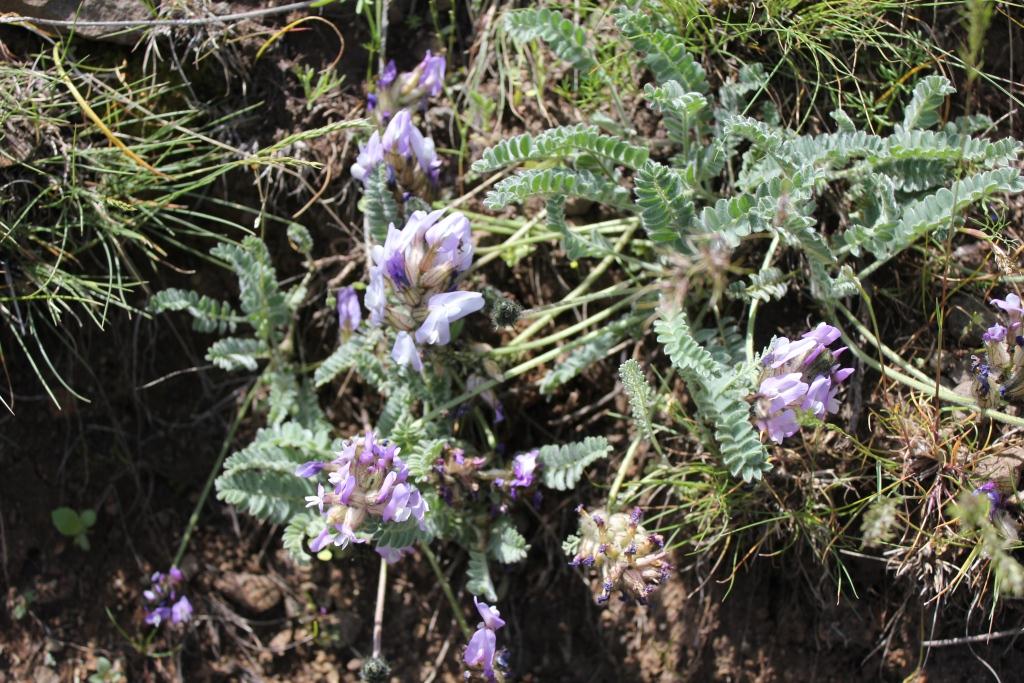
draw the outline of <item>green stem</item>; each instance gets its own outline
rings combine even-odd
[[[541,221],[546,217],[546,210],[543,210],[534,217],[526,222],[514,233],[505,241],[505,244],[514,243],[525,236]],[[498,257],[503,252],[499,251],[495,251],[485,254],[476,260],[470,269],[470,271],[478,270],[491,261]]]
[[[757,311],[760,303],[760,299],[755,299],[751,301],[747,324],[746,337],[746,355],[748,363],[753,362],[754,356],[754,329]],[[759,272],[763,273],[766,268],[770,266],[773,259],[780,240],[779,234],[775,233],[764,258]]]
[[[613,510],[616,498],[625,478],[627,471],[631,466],[637,452],[642,441],[642,438],[636,438],[631,443],[617,471],[615,478],[609,491],[607,506],[609,513]]]
[[[648,286],[639,290],[630,296],[599,312],[571,326],[550,335],[533,341],[515,345],[510,344],[491,351],[491,356],[498,356],[516,354],[524,351],[543,347],[571,336],[580,331],[610,317],[620,309],[631,304],[648,292],[653,290],[655,286]]]
[[[627,229],[614,246],[614,253],[607,256],[595,267],[579,285],[564,297],[562,301],[567,301],[587,292],[594,283],[605,273],[615,260],[617,254],[623,250],[629,242],[639,223],[633,223]],[[550,313],[543,316],[525,329],[506,346],[512,346],[526,341],[554,319],[556,314]]]
[[[424,411],[424,415],[416,423],[425,423],[441,415],[446,411],[467,401],[490,389],[494,388],[511,379],[527,372],[555,358],[560,354],[586,343],[601,333],[603,329],[598,329],[577,338],[565,345],[551,350],[522,363],[504,372],[500,378],[488,380],[429,411]],[[627,324],[638,322],[647,317],[646,314],[632,317]]]
[[[933,379],[921,380],[891,368],[884,367],[881,363],[864,353],[848,334],[840,328],[843,339],[852,353],[868,366],[876,370],[885,378],[892,379],[906,386],[938,399],[965,407],[977,412],[982,417],[1024,428],[1024,419],[999,411],[981,408],[973,399],[958,394],[944,387],[936,387]],[[882,352],[881,343],[862,325],[854,321],[858,331]],[[906,363],[902,360],[901,367]]]
[[[247,393],[228,431],[216,461],[205,483],[199,498],[190,516],[175,556],[172,562],[172,566],[179,566],[198,521],[203,507],[211,491],[239,427],[252,404],[256,394],[256,389],[258,385],[254,383]]]
[[[440,586],[449,603],[455,618],[463,634],[465,640],[468,642],[472,636],[472,632],[465,619],[460,606],[445,575],[444,574],[436,557],[427,544],[421,540],[419,546],[432,568]]]

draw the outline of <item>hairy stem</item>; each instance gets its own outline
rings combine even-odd
[[[372,640],[372,658],[379,658],[381,653],[381,649],[383,625],[384,607],[386,595],[387,579],[387,562],[382,558],[380,564],[380,568],[376,599]]]

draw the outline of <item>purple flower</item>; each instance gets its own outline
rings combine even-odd
[[[390,357],[400,366],[411,366],[414,371],[418,372],[422,372],[424,366],[418,350],[412,337],[407,331],[399,331]]]
[[[337,296],[337,308],[339,323],[339,327],[343,334],[349,334],[357,329],[362,320],[362,311],[359,303],[358,296],[354,287],[348,286],[339,290]]]
[[[513,459],[513,478],[510,484],[510,494],[515,497],[517,488],[527,488],[533,485],[535,478],[538,465],[539,451],[537,448],[532,450],[518,455]]]
[[[1005,300],[995,299],[990,300],[990,303],[1002,309],[1007,315],[1010,322],[1009,331],[1015,331],[1020,328],[1022,319],[1024,315],[1024,307],[1020,298],[1016,293],[1011,293],[1007,295]]]
[[[394,60],[389,60],[383,70],[378,81],[379,88],[382,89],[389,87],[395,80],[397,76],[397,68]]]
[[[484,305],[483,295],[477,292],[456,291],[447,293],[433,295],[428,301],[428,315],[416,333],[416,342],[423,344],[448,344],[450,340],[450,324],[470,314],[481,310]]]
[[[420,64],[417,68],[420,72],[418,87],[430,97],[435,97],[440,94],[442,90],[446,67],[446,63],[443,56],[432,56],[432,53],[428,50]]]
[[[1006,340],[1007,329],[1003,326],[999,324],[995,324],[986,331],[983,335],[983,339],[984,343],[1002,342]]]
[[[399,332],[392,351],[392,358],[401,365],[409,365],[418,371],[422,370],[422,362],[416,344],[448,344],[451,340],[450,324],[484,307],[482,294],[457,290],[451,291],[472,262],[473,246],[469,221],[460,213],[456,212],[444,217],[444,210],[429,212],[414,211],[401,231],[391,224],[384,245],[375,245],[371,251],[370,282],[365,301],[370,313],[370,323],[376,327],[386,321]]]
[[[842,368],[835,361],[847,350],[844,346],[832,352],[828,347],[840,337],[840,330],[822,322],[795,342],[783,337],[773,339],[769,348],[762,357],[762,370],[755,400],[755,425],[776,444],[800,430],[796,411],[807,411],[823,420],[827,414],[837,412],[840,406],[837,397],[840,386],[853,372],[853,368]]]
[[[326,524],[324,530],[309,544],[312,552],[318,552],[331,543],[340,547],[366,541],[356,533],[369,516],[379,517],[381,521],[400,523],[412,519],[422,525],[428,506],[416,487],[408,481],[409,471],[399,456],[399,447],[384,440],[378,440],[373,431],[367,431],[365,435],[346,441],[337,457],[321,469],[328,473],[329,488],[318,482],[316,496],[306,496],[307,507],[317,506]]]
[[[1000,510],[1004,508],[1006,503],[1006,499],[1000,491],[996,482],[989,481],[974,490],[973,495],[978,496],[985,495],[989,501],[989,514],[990,520]]]
[[[318,475],[325,465],[325,463],[320,461],[309,461],[298,467],[295,471],[295,475],[302,478],[310,478]]]
[[[765,378],[758,389],[757,400],[757,415],[755,423],[761,431],[766,431],[773,442],[780,443],[785,438],[797,432],[799,427],[793,407],[801,406],[810,386],[802,381],[800,373],[790,373],[782,376]]]
[[[379,133],[375,131],[368,140],[366,144],[360,144],[358,158],[351,168],[351,174],[355,178],[366,185],[370,173],[384,161],[385,150],[382,144],[381,137]]]
[[[424,136],[412,122],[409,110],[402,109],[392,118],[385,129],[383,135],[376,131],[370,137],[366,144],[361,145],[356,161],[350,169],[353,177],[366,185],[378,166],[383,163],[388,163],[389,182],[396,180],[405,188],[412,191],[421,186],[424,178],[436,184],[442,164],[436,153],[435,145],[431,138]]]
[[[413,547],[409,546],[398,548],[387,546],[378,545],[375,550],[382,558],[389,565],[396,563],[406,555],[413,553]]]
[[[479,623],[476,631],[471,638],[464,654],[464,661],[467,666],[476,669],[481,669],[487,681],[495,681],[494,670],[494,662],[496,651],[496,631],[504,626],[505,622],[501,619],[499,611],[495,608],[479,601],[474,596],[474,602],[483,622]]]
[[[800,340],[792,341],[785,337],[776,338],[767,352],[762,358],[762,364],[766,367],[773,369],[785,368],[784,372],[792,372],[802,366],[810,366],[830,344],[840,337],[839,330],[822,322],[818,326],[803,335]]]
[[[182,596],[171,608],[171,618],[173,623],[178,624],[184,623],[190,620],[193,610],[191,603],[186,596]]]
[[[184,595],[179,595],[178,590],[185,578],[177,567],[172,567],[167,574],[156,572],[151,576],[151,588],[142,592],[145,601],[144,610],[145,614],[144,619],[145,623],[158,627],[162,622],[169,621],[174,624],[183,624],[190,620],[193,610],[191,603]]]

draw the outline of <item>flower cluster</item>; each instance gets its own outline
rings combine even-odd
[[[471,266],[473,251],[469,221],[458,211],[442,219],[443,209],[429,213],[414,211],[402,231],[391,225],[384,245],[373,246],[369,285],[365,299],[371,324],[379,325],[386,322],[398,331],[391,356],[399,364],[420,371],[424,368],[417,344],[444,345],[451,341],[450,324],[482,308],[485,301],[479,292],[455,291],[459,278]]]
[[[479,473],[486,462],[486,457],[467,457],[463,449],[446,445],[444,454],[436,459],[433,469],[437,479],[436,487],[441,498],[451,507],[460,507],[465,499],[477,499],[480,490]]]
[[[151,588],[143,592],[145,603],[145,623],[158,627],[163,622],[169,621],[175,624],[182,624],[190,620],[194,609],[186,596],[179,594],[179,588],[184,580],[182,572],[176,567],[171,567],[167,573],[155,572],[151,577]]]
[[[520,491],[530,488],[535,482],[538,465],[539,452],[538,448],[527,452],[516,455],[514,459],[511,474],[511,478],[499,477],[494,480],[495,487],[507,491],[511,498],[515,499]]]
[[[601,509],[589,514],[581,505],[578,509],[580,516],[579,547],[570,565],[592,567],[599,571],[601,580],[601,592],[595,597],[598,604],[607,603],[614,589],[619,588],[625,596],[630,597],[645,605],[649,595],[666,580],[672,569],[664,549],[664,542],[660,535],[647,532],[640,524],[642,514],[640,508],[635,508],[628,514],[620,512],[608,515]]]
[[[775,338],[761,360],[762,367],[755,399],[755,425],[777,444],[798,431],[797,410],[809,411],[822,420],[827,414],[837,412],[839,408],[837,396],[841,383],[853,373],[853,368],[841,368],[836,360],[847,349],[843,347],[833,352],[827,347],[840,337],[838,329],[821,322],[817,327],[806,333],[798,340],[792,341],[784,337]]]
[[[424,515],[428,509],[417,488],[408,482],[409,470],[398,456],[398,447],[385,441],[378,441],[372,430],[367,430],[366,435],[346,441],[337,457],[330,462],[314,461],[305,463],[296,470],[296,475],[317,480],[323,472],[328,474],[329,489],[318,481],[316,495],[306,497],[307,507],[317,507],[326,522],[326,527],[310,545],[312,552],[318,552],[330,543],[343,548],[350,543],[365,542],[355,534],[370,515],[379,517],[382,521],[400,523],[414,518],[422,527]]]
[[[1024,331],[1021,326],[1024,315],[1024,306],[1019,296],[1011,293],[1007,295],[1005,300],[994,299],[989,302],[1002,310],[1006,316],[1006,325],[998,323],[988,328],[983,335],[985,350],[985,361],[972,356],[973,392],[975,397],[983,407],[995,407],[1001,399],[1014,401],[1024,398]]]
[[[389,185],[399,184],[406,192],[417,194],[437,184],[441,165],[432,139],[423,135],[412,121],[409,111],[402,109],[390,122],[382,134],[376,130],[365,144],[361,144],[356,162],[351,167],[351,175],[366,186],[380,164],[385,164]]]
[[[500,656],[496,658],[497,653],[496,646],[496,631],[502,628],[506,623],[500,617],[500,612],[496,608],[479,601],[474,596],[474,603],[482,620],[470,640],[465,651],[463,659],[466,666],[475,671],[479,671],[486,681],[504,680],[504,674]]]
[[[393,60],[387,63],[377,83],[377,92],[368,95],[368,109],[376,113],[381,121],[386,122],[395,111],[418,103],[423,106],[427,97],[435,97],[440,94],[445,76],[446,64],[444,57],[434,55],[428,50],[422,60],[412,71],[399,74]]]

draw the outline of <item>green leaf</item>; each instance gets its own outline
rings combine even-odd
[[[634,421],[645,438],[652,439],[654,430],[650,418],[649,407],[652,400],[652,392],[640,365],[635,359],[629,359],[622,364],[619,369],[619,375],[630,402]]]
[[[79,518],[85,529],[89,529],[95,525],[97,518],[96,510],[91,509],[79,510]]]
[[[282,531],[282,544],[293,560],[300,564],[308,564],[310,557],[305,547],[305,541],[309,536],[309,526],[318,519],[309,513],[303,513],[292,517]]]
[[[611,448],[605,438],[590,436],[579,442],[561,445],[547,445],[540,449],[539,460],[541,464],[541,480],[546,487],[563,491],[572,489],[576,486],[585,468],[596,461],[606,457]]]
[[[227,371],[244,370],[255,371],[258,367],[257,359],[269,357],[265,344],[258,339],[233,337],[226,337],[214,342],[207,350],[206,359],[218,367]]]
[[[527,42],[539,39],[544,41],[554,53],[580,70],[588,72],[598,68],[597,60],[587,45],[588,40],[584,30],[561,16],[558,12],[543,7],[543,9],[523,9],[508,11],[504,19],[504,30],[514,42],[521,45]]]
[[[472,594],[483,598],[487,601],[492,603],[496,601],[497,597],[493,582],[490,575],[486,553],[476,550],[470,550],[467,571],[467,589]]]
[[[400,225],[400,213],[392,192],[388,185],[387,169],[385,164],[380,164],[377,168],[371,171],[368,175],[361,206],[369,226],[372,238],[379,243],[384,243],[390,224]]]
[[[51,520],[56,529],[63,535],[69,537],[75,537],[85,532],[86,528],[78,513],[74,510],[68,507],[61,507],[51,511]]]
[[[621,209],[628,210],[632,208],[628,190],[597,176],[589,171],[564,168],[550,168],[522,171],[497,183],[488,193],[484,202],[488,209],[497,210],[513,203],[521,203],[532,196],[570,196],[581,197]]]
[[[911,101],[906,108],[903,121],[903,127],[908,130],[916,128],[930,128],[939,122],[940,118],[939,110],[947,95],[955,93],[955,89],[944,76],[932,75],[918,82],[914,89]]]
[[[681,249],[684,243],[683,236],[689,232],[694,215],[694,206],[678,173],[654,161],[649,161],[634,175],[636,202],[640,210],[642,224],[648,235],[655,242],[672,244]]]
[[[516,528],[512,521],[506,517],[500,517],[491,529],[488,547],[488,554],[496,560],[504,564],[512,564],[526,559],[529,547],[525,539]]]
[[[471,170],[480,174],[494,171],[508,165],[529,161],[552,159],[561,160],[583,153],[636,169],[646,161],[649,153],[646,147],[636,146],[615,137],[600,134],[598,128],[592,125],[579,124],[577,125],[553,128],[536,135],[522,134],[502,141],[483,152],[482,158],[474,163]]]
[[[168,311],[187,311],[193,318],[193,329],[205,333],[215,332],[221,334],[228,332],[234,332],[238,323],[244,321],[243,317],[235,311],[230,304],[187,290],[169,288],[156,293],[149,301],[147,307],[152,313],[162,313]]]
[[[287,229],[287,236],[290,246],[300,253],[308,257],[312,251],[313,247],[313,241],[309,231],[304,225],[296,222],[291,222]]]
[[[682,39],[677,35],[655,28],[650,18],[643,14],[632,9],[620,8],[614,12],[616,22],[622,34],[642,56],[657,81],[662,84],[671,81],[676,81],[687,90],[702,93],[708,92],[708,85],[704,69],[687,50]]]

